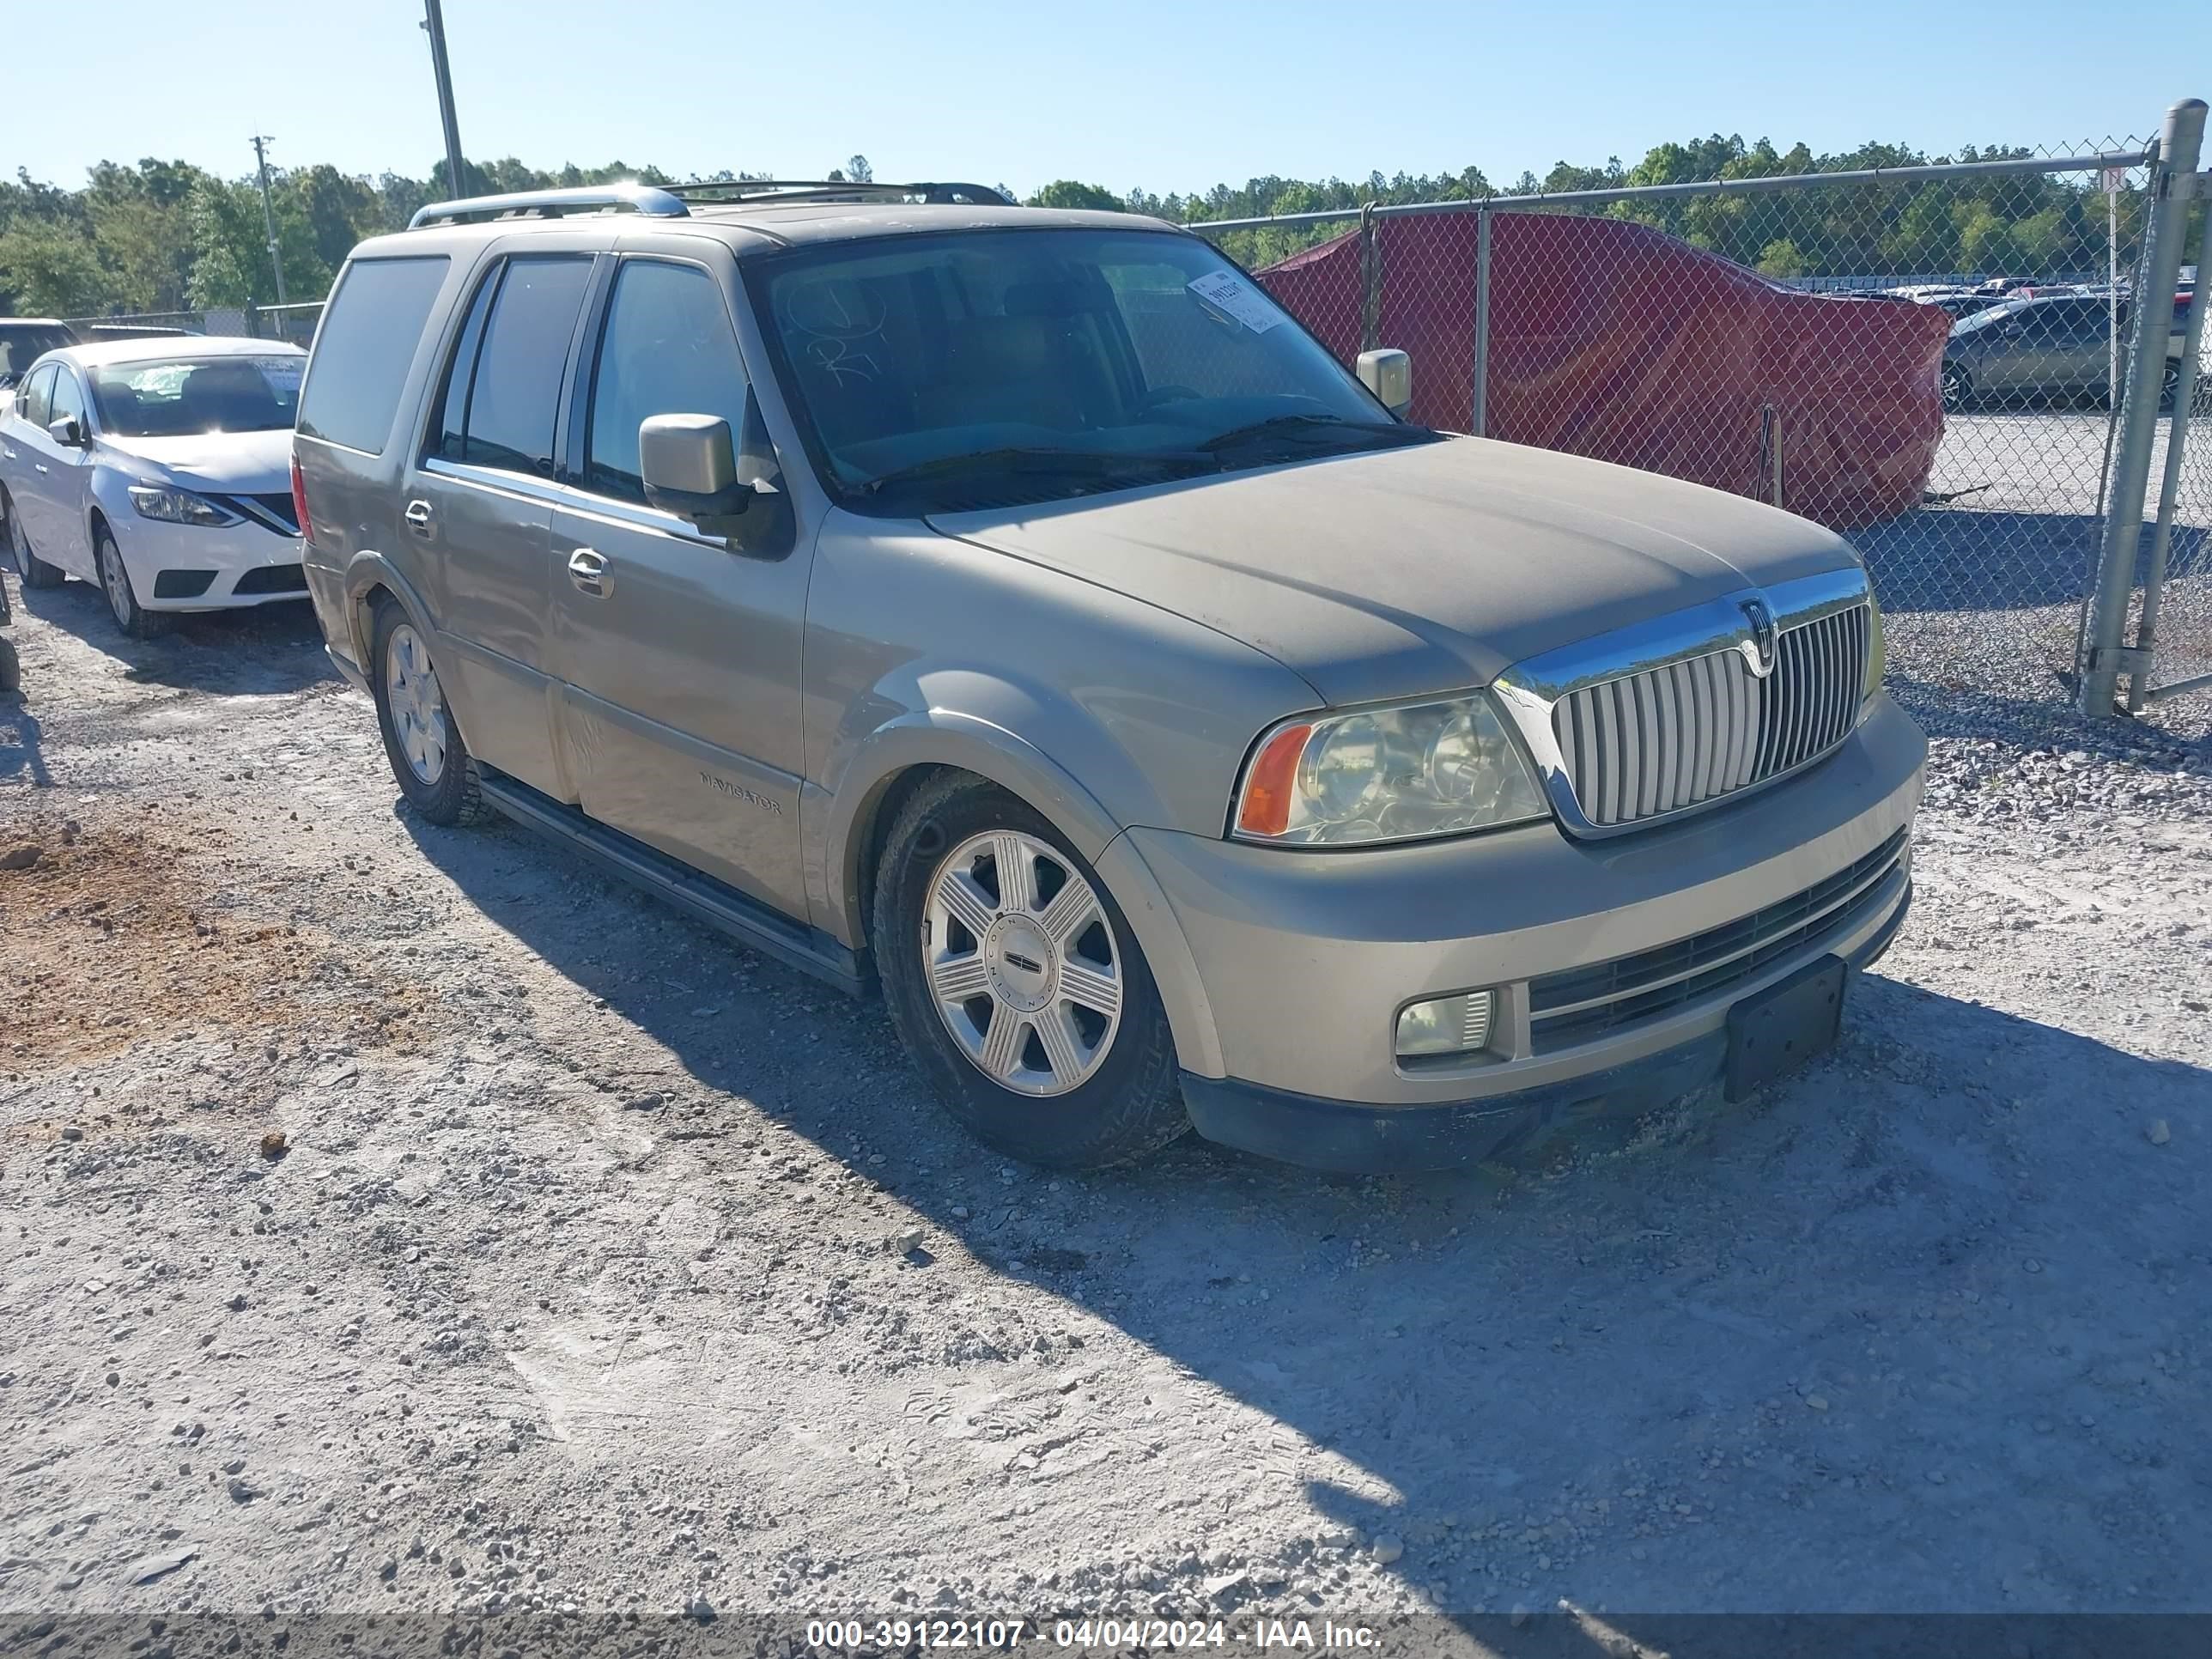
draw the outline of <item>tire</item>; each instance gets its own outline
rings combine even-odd
[[[136,640],[151,640],[169,633],[175,624],[172,614],[145,611],[139,604],[131,586],[128,574],[111,532],[102,523],[94,529],[95,562],[113,620],[126,635]]]
[[[952,772],[926,785],[901,809],[890,831],[872,896],[872,940],[893,1026],[949,1115],[992,1150],[1032,1164],[1069,1170],[1100,1169],[1140,1160],[1188,1131],[1170,1031],[1158,989],[1125,919],[1098,876],[1041,815],[1017,798],[972,775]],[[1023,860],[1025,900],[1007,903],[999,847]],[[974,989],[964,1000],[940,1000],[943,989]],[[1100,1011],[1112,988],[1113,1015]]]
[[[12,500],[3,488],[0,488],[0,518],[4,518],[8,547],[23,588],[32,591],[58,587],[67,580],[64,570],[39,558],[31,550],[27,535],[23,530]]]
[[[376,601],[372,633],[370,680],[381,738],[396,780],[410,807],[429,823],[447,827],[481,823],[492,811],[482,798],[478,768],[447,710],[427,644],[401,605],[385,597]]]
[[[1948,412],[1963,412],[1972,406],[1973,391],[1971,375],[1963,367],[1948,364],[1941,370],[1942,405]]]

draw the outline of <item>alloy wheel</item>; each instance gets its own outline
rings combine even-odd
[[[985,1075],[1007,1090],[1042,1097],[1065,1095],[1094,1076],[1109,1052],[1120,1026],[1124,990],[1123,957],[1100,897],[1065,854],[1039,838],[1017,830],[994,830],[967,839],[942,859],[928,886],[920,946],[932,1001],[958,1047]]]
[[[118,550],[112,541],[103,540],[97,546],[97,560],[104,589],[117,623],[127,630],[131,627],[134,603]]]
[[[447,714],[438,679],[421,637],[410,623],[402,622],[392,629],[386,653],[386,684],[387,707],[399,746],[417,781],[435,787],[444,772],[448,740]]]

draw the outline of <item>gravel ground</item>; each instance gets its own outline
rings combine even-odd
[[[1705,1100],[1635,1125],[1595,1121],[1507,1165],[1423,1179],[1330,1180],[1185,1143],[1138,1172],[1049,1177],[986,1157],[936,1115],[872,1004],[853,1002],[726,944],[515,830],[440,831],[399,811],[365,701],[328,677],[301,611],[206,620],[149,646],[120,641],[94,590],[75,584],[19,607],[26,698],[0,701],[0,842],[42,850],[0,884],[0,1620],[39,1615],[414,1612],[465,1621],[542,1610],[582,1643],[684,1614],[1276,1611],[1308,1618],[1449,1609],[2154,1611],[2206,1608],[2212,1577],[2212,1248],[2202,1203],[2212,1170],[2212,746],[2187,728],[2090,734],[1962,699],[1935,749],[1912,924],[1856,998],[1842,1048],[1808,1074],[1741,1108]]]
[[[1990,700],[2023,706],[2070,700],[2062,678],[2073,664],[2084,594],[2098,561],[2100,482],[2105,473],[2108,417],[2103,410],[2058,408],[1950,416],[1928,489],[1947,502],[1852,535],[1871,564],[1891,628],[1892,664],[1902,678],[1926,683],[1933,694],[1915,709],[1942,724],[1958,691],[1971,688],[1974,720],[1987,720]],[[2212,431],[2194,428],[2179,479],[2162,615],[2158,618],[2158,684],[2212,672]],[[2148,514],[2154,522],[2171,422],[2161,422],[2152,452]],[[2178,718],[2203,726],[2203,700]],[[2147,531],[2142,545],[2147,570],[2151,538]]]

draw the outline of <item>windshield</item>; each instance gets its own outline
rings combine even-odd
[[[295,354],[144,362],[94,368],[91,371],[94,399],[103,433],[118,437],[161,437],[285,429],[293,426],[306,356]]]
[[[27,370],[31,363],[46,352],[76,343],[68,329],[58,326],[0,326],[0,375],[20,376]]]
[[[824,477],[850,505],[897,510],[1048,499],[1176,477],[1430,438],[1427,429],[1400,424],[1268,297],[1200,240],[1161,232],[1036,229],[900,237],[763,260],[749,275],[787,390]]]

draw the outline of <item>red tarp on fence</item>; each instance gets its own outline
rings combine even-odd
[[[1938,373],[1951,320],[1940,308],[1899,301],[1818,295],[1778,286],[1735,264],[1642,225],[1612,219],[1501,211],[1492,215],[1488,435],[1596,458],[1771,500],[1770,423],[1780,429],[1785,507],[1838,529],[1884,520],[1918,506],[1943,428]],[[1407,349],[1413,362],[1413,419],[1462,431],[1471,421],[1478,228],[1472,212],[1376,220],[1382,276],[1379,343]],[[1356,230],[1255,273],[1263,285],[1347,365],[1360,349],[1362,245]]]

